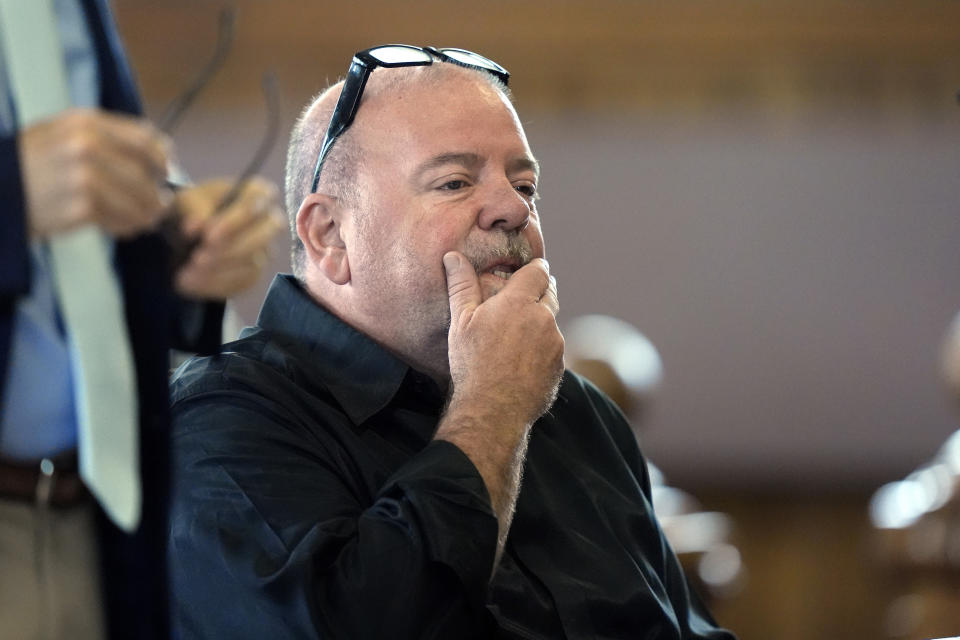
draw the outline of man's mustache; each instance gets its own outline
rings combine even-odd
[[[532,260],[533,252],[527,239],[518,232],[512,233],[503,233],[503,241],[492,247],[472,249],[468,246],[465,250],[465,254],[478,274],[494,263],[505,261],[516,262],[521,267],[527,264]]]

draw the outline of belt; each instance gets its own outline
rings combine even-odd
[[[17,461],[0,458],[0,499],[22,501],[37,504],[44,504],[54,507],[69,507],[85,503],[89,498],[89,494],[78,473],[75,453],[51,458],[45,458],[37,462]]]

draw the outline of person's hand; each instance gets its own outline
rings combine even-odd
[[[473,407],[484,406],[496,415],[515,417],[519,423],[528,426],[552,406],[563,369],[563,339],[555,321],[558,305],[555,280],[551,277],[545,260],[535,259],[514,273],[500,292],[484,301],[477,275],[469,261],[456,251],[444,256],[451,316],[448,344],[452,390],[451,407],[466,403]]]
[[[229,180],[212,180],[177,192],[174,206],[179,213],[184,237],[199,239],[199,243],[187,261],[175,274],[175,287],[180,294],[197,299],[226,299],[253,285],[257,281],[268,261],[270,244],[275,235],[285,225],[275,184],[260,178],[254,178],[246,182],[237,199],[221,211],[217,211],[217,207],[233,185]]]
[[[20,131],[18,143],[28,222],[31,237],[46,237],[92,223],[117,237],[128,237],[154,227],[164,214],[172,196],[162,184],[170,151],[169,140],[144,119],[92,109],[71,109],[51,119],[36,123]]]

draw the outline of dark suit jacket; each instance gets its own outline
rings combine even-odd
[[[117,243],[116,264],[124,292],[126,316],[136,363],[140,416],[140,454],[144,496],[144,516],[138,532],[129,536],[113,526],[101,512],[99,520],[108,623],[111,637],[166,638],[168,633],[164,539],[166,530],[169,470],[168,419],[168,348],[173,347],[204,351],[217,348],[223,305],[184,302],[173,294],[167,265],[168,248],[160,234],[146,234],[131,240]],[[29,292],[31,279],[27,228],[16,135],[0,137],[0,303],[0,398],[6,377],[13,315],[17,299]],[[98,57],[101,86],[100,104],[107,110],[140,114],[141,104],[106,0],[81,0]]]

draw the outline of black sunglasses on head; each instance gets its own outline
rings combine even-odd
[[[387,68],[431,65],[435,59],[465,67],[490,72],[506,85],[510,74],[504,67],[485,57],[463,49],[449,48],[419,47],[401,44],[387,44],[357,52],[354,56],[319,152],[311,187],[311,193],[316,193],[323,164],[337,138],[349,127],[355,118],[363,91],[370,74],[377,67]]]

